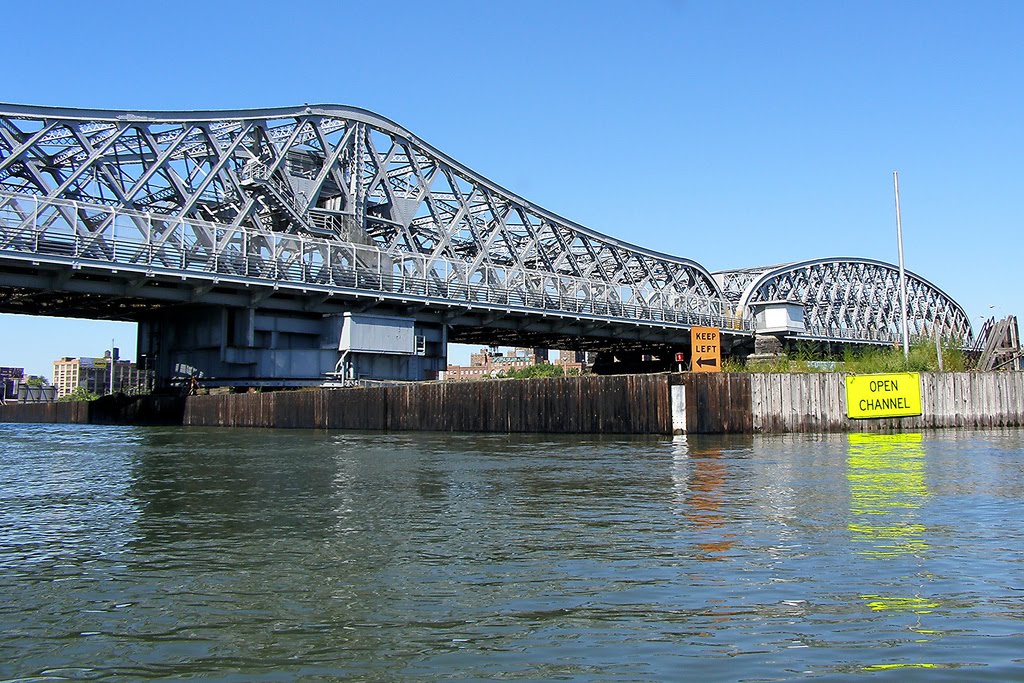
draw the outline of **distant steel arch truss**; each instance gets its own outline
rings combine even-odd
[[[226,112],[113,112],[0,104],[0,192],[39,197],[49,202],[46,220],[101,250],[113,246],[111,230],[136,231],[150,246],[181,238],[184,249],[209,251],[224,259],[257,257],[284,235],[312,236],[311,245],[326,242],[368,247],[386,255],[393,275],[446,284],[480,285],[604,301],[615,304],[716,315],[726,313],[720,290],[708,271],[696,262],[645,249],[608,237],[555,215],[494,184],[386,119],[366,110],[334,105]],[[186,244],[175,226],[188,220],[192,244]],[[330,249],[325,247],[319,262],[330,261]],[[16,212],[25,203],[7,202]],[[265,235],[264,245],[252,235]]]
[[[842,340],[868,339],[878,341],[902,340],[899,271],[895,265],[875,260],[839,257],[819,259],[767,267],[715,273],[724,293],[740,312],[747,313],[756,302],[783,300],[795,301],[803,304],[806,336]],[[933,336],[936,330],[944,337],[968,343],[973,338],[969,317],[960,305],[928,280],[908,271],[906,275],[908,331],[911,336]]]

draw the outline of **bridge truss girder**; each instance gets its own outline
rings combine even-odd
[[[318,290],[324,297],[348,287],[364,296],[426,297],[456,305],[482,305],[532,315],[560,314],[672,326],[680,335],[693,323],[745,330],[752,302],[783,298],[803,302],[808,335],[831,339],[886,341],[899,338],[898,277],[894,266],[876,261],[838,258],[712,274],[696,262],[632,245],[570,222],[498,186],[383,117],[361,109],[333,105],[230,112],[120,112],[0,105],[0,252],[15,258],[134,269],[148,276],[222,278],[249,285]],[[910,334],[941,334],[969,341],[972,329],[962,308],[931,283],[908,273]]]
[[[893,264],[867,259],[839,257],[811,260],[756,269],[748,269],[715,273],[725,294],[744,314],[757,302],[788,300],[804,304],[805,336],[827,339],[848,340],[898,341],[902,339],[902,312],[899,270]],[[942,337],[969,346],[973,336],[969,317],[961,306],[938,287],[917,274],[906,271],[907,308],[908,330],[911,337],[931,337],[937,333]]]
[[[193,242],[182,247],[230,257],[252,247],[238,243],[239,227],[247,235],[263,235],[267,244],[282,244],[282,236],[311,237],[369,247],[386,255],[391,274],[438,283],[458,283],[570,296],[601,296],[607,303],[720,315],[725,307],[711,274],[696,262],[637,247],[593,231],[551,213],[490,182],[383,117],[361,109],[331,106],[232,112],[114,112],[0,105],[0,192],[38,196],[55,207],[50,232],[68,231],[99,252],[112,252],[114,227],[121,239],[134,229],[140,242],[158,245],[180,239],[181,225],[187,225]]]

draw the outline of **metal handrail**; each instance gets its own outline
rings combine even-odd
[[[689,295],[681,298],[692,308],[676,307],[620,300],[632,292],[626,287],[549,272],[520,269],[491,273],[517,285],[471,281],[467,263],[407,252],[389,251],[354,242],[288,234],[186,218],[114,208],[103,205],[0,191],[0,251],[64,258],[103,265],[117,264],[210,276],[233,276],[261,280],[276,286],[344,288],[442,299],[454,302],[613,318],[660,324],[715,326],[736,331],[751,330],[750,319],[717,312],[730,310],[723,300]],[[97,224],[103,229],[90,233],[84,217]]]
[[[902,343],[902,333],[897,330],[884,329],[870,330],[860,330],[851,328],[827,329],[816,327],[808,327],[802,332],[792,335],[794,339],[825,339],[837,341],[855,342],[888,343],[898,344]],[[932,339],[929,335],[911,333],[908,337],[910,344]]]

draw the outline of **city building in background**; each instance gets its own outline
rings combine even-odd
[[[138,367],[136,363],[119,359],[116,347],[112,359],[110,350],[106,352],[102,358],[88,357],[63,357],[53,363],[53,384],[56,388],[57,398],[68,395],[80,387],[94,394],[124,393],[133,394],[147,392],[150,386],[151,371]],[[113,383],[110,379],[113,371]]]
[[[9,367],[0,367],[0,404],[17,403],[44,403],[56,401],[56,388],[50,385],[44,377],[36,376],[26,376],[23,368]]]
[[[595,354],[582,351],[573,351],[561,350],[558,357],[554,362],[554,364],[562,367],[567,374],[583,374],[588,371],[593,364]]]
[[[549,362],[549,350],[541,348],[516,348],[507,353],[501,351],[496,347],[488,347],[470,355],[470,362],[469,366],[449,365],[445,375],[445,380],[467,380],[499,377],[511,370],[517,370]],[[553,364],[560,366],[568,373],[577,372],[581,374],[588,368],[586,354],[582,352],[559,351],[559,357]]]
[[[16,399],[18,392],[18,385],[24,378],[24,368],[12,367],[0,367],[0,401],[8,402]]]

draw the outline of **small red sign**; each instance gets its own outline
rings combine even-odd
[[[676,353],[675,356],[675,361],[680,363],[684,362],[684,354],[682,353]]]

